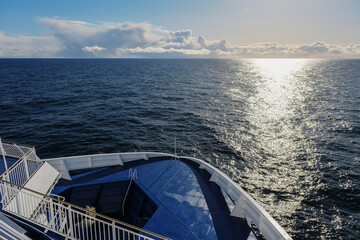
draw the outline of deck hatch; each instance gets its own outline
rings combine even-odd
[[[89,207],[95,207],[96,212],[100,213],[105,215],[128,223],[142,228],[157,210],[157,206],[145,192],[133,181],[132,181],[127,197],[126,192],[130,182],[131,181],[122,181],[106,183],[92,184],[71,187],[60,193],[61,196],[65,197],[66,201],[73,204],[84,208]],[[125,196],[126,196],[124,212],[122,210],[122,206]]]

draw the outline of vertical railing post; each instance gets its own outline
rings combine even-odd
[[[24,165],[26,174],[27,180],[29,179],[29,172],[28,167],[27,158],[25,155],[23,161],[24,161]]]
[[[3,147],[3,145],[0,137],[0,147],[2,154],[3,159],[5,167],[5,171],[9,170],[8,169],[7,162],[5,156],[5,151]]]
[[[2,208],[3,208],[7,205],[9,197],[9,195],[6,183],[2,182],[1,183],[1,196]]]
[[[70,226],[68,230],[69,231],[71,231],[67,233],[67,236],[70,236],[71,239],[73,239],[74,233],[73,219],[72,214],[72,210],[70,204],[68,207],[69,220],[69,224]]]
[[[19,199],[18,199],[20,191],[17,191],[17,188],[15,191],[14,197],[16,204],[17,212],[16,213],[21,216],[20,211],[19,203]]]
[[[112,221],[112,239],[116,239],[116,234],[115,223],[116,222]]]
[[[53,201],[51,197],[49,202],[50,206],[50,226],[54,231],[56,230],[55,225],[55,219],[54,212]]]
[[[3,186],[4,183],[2,182],[0,182],[0,188],[1,202],[3,207],[4,205],[4,199],[5,195],[4,190],[5,190]]]

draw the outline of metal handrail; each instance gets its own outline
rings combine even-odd
[[[0,178],[18,185],[25,185],[28,181],[42,165],[44,163],[43,161],[39,161],[37,155],[36,157],[35,148],[33,148],[29,150],[21,157],[9,168],[1,175],[0,174]],[[27,159],[30,158],[35,158],[35,162],[34,160]],[[35,155],[33,156],[30,155]]]
[[[32,148],[29,150],[21,157],[10,167],[4,172],[0,175],[0,179],[1,178],[6,174],[18,164],[16,163],[18,163],[27,155],[35,149],[36,148]]]
[[[2,141],[3,144],[14,145],[21,146],[29,148],[35,148],[35,146],[34,145],[22,144],[24,143],[19,144],[14,142],[6,141]]]
[[[112,226],[114,232],[114,228],[116,227],[115,223],[116,224],[132,229],[130,230],[120,227],[122,231],[127,231],[134,235],[137,235],[146,239],[152,239],[150,238],[134,232],[132,231],[138,231],[160,239],[166,240],[170,240],[170,239],[155,233],[149,231],[115,219],[109,217],[99,213],[91,212],[91,216],[88,214],[83,214],[88,212],[88,210],[79,206],[75,205],[53,197],[49,196],[13,183],[7,181],[0,178],[0,186],[3,185],[7,188],[10,187],[5,185],[11,185],[11,188],[15,188],[18,193],[18,195],[22,189],[22,193],[28,194],[29,193],[33,193],[30,195],[37,197],[43,201],[48,201],[60,205],[65,206],[62,208],[71,210],[70,214],[77,214],[77,218],[80,215],[86,215],[86,217],[96,222],[101,222],[108,225],[108,227]],[[6,210],[6,206],[11,202],[5,203],[4,202],[6,198],[3,197],[1,201],[3,202],[3,210],[7,211]],[[109,222],[102,221],[101,219],[104,219]],[[25,219],[30,220],[26,216]],[[66,217],[71,218],[71,215]],[[111,222],[112,224],[108,223]],[[59,233],[62,234],[64,233]]]
[[[4,150],[6,154],[5,154],[6,156],[18,159],[31,149],[33,149],[36,147],[32,147],[21,144],[11,143],[0,141],[2,144],[3,150]]]

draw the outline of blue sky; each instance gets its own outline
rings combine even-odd
[[[360,1],[356,0],[273,0],[192,0],[172,1],[148,0],[116,1],[110,0],[100,1],[68,0],[56,1],[0,0],[0,57],[236,57],[305,57],[360,58]]]

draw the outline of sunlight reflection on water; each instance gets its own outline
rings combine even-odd
[[[234,148],[241,153],[247,164],[246,171],[238,175],[238,181],[243,183],[263,204],[272,215],[281,215],[285,212],[289,217],[301,208],[301,203],[308,192],[307,188],[318,188],[318,178],[312,173],[317,171],[318,158],[316,146],[303,132],[304,124],[314,124],[310,122],[305,122],[301,120],[306,112],[306,99],[311,96],[312,87],[303,76],[307,66],[311,65],[312,60],[298,59],[254,59],[248,61],[248,65],[256,75],[253,93],[249,94],[245,109],[245,119],[251,126],[247,129],[239,125],[231,130],[235,132],[230,142]],[[228,91],[232,99],[238,99],[237,94],[244,90],[235,88]],[[295,225],[294,218],[286,224]]]
[[[270,120],[278,120],[284,117],[294,114],[294,109],[289,105],[296,100],[300,105],[303,98],[298,88],[298,78],[294,78],[294,74],[302,69],[308,60],[299,60],[277,59],[257,59],[252,61],[254,67],[260,74],[262,80],[257,83],[258,92],[255,97],[254,101],[258,103],[261,102],[261,106],[257,105],[255,111]],[[256,111],[259,107],[262,111]]]

